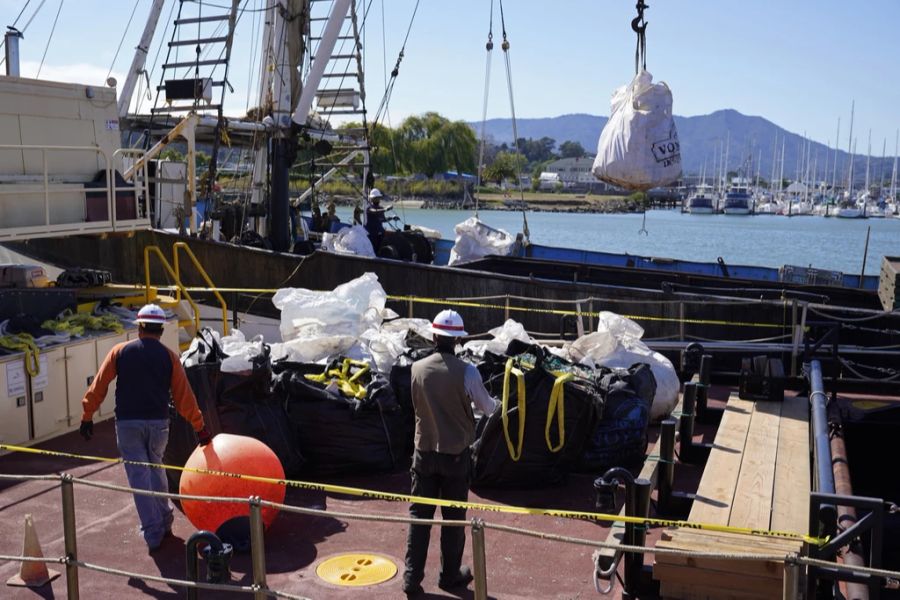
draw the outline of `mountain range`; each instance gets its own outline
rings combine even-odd
[[[782,141],[784,146],[783,177],[790,180],[797,179],[801,164],[805,165],[806,141],[803,136],[790,132],[762,117],[745,115],[733,109],[724,109],[707,115],[688,117],[674,116],[680,142],[683,170],[685,174],[700,174],[705,169],[707,178],[712,180],[717,152],[721,162],[727,137],[729,147],[727,165],[728,171],[739,171],[742,167],[748,176],[754,176],[758,170],[762,179],[769,180],[772,176],[774,163],[776,178],[781,170]],[[585,114],[570,114],[549,118],[516,119],[518,138],[553,138],[558,145],[566,141],[578,142],[590,153],[595,154],[599,135],[609,118]],[[817,180],[831,182],[834,172],[835,149],[814,141],[809,144],[809,162],[810,180],[814,169],[818,173]],[[488,119],[485,124],[486,137],[497,143],[512,143],[512,119]],[[889,185],[894,162],[894,157],[872,157],[869,166],[870,180],[873,184],[881,178]],[[836,177],[839,187],[848,178],[849,153],[838,149]],[[854,181],[857,185],[865,182],[866,156],[858,155],[853,159]],[[481,123],[470,123],[478,136]]]

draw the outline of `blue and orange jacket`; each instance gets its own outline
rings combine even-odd
[[[109,384],[117,378],[115,415],[118,420],[168,419],[170,394],[177,410],[192,426],[196,432],[204,428],[204,421],[196,400],[178,356],[153,335],[141,335],[138,339],[118,344],[112,348],[102,363],[96,376],[82,400],[84,421],[90,420],[107,395]]]

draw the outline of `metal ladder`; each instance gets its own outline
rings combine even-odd
[[[341,32],[337,39],[338,44],[335,51],[329,58],[329,68],[323,75],[323,80],[317,92],[314,108],[320,117],[328,121],[332,116],[361,115],[364,126],[366,112],[365,103],[366,97],[359,24],[355,0],[351,4]],[[332,0],[309,0],[309,52],[307,53],[309,64],[313,62],[333,3]],[[333,145],[333,150],[345,153],[369,150],[366,128],[352,128],[341,130],[355,138],[362,138],[361,142],[349,143],[345,140]],[[335,162],[317,162],[316,166],[328,169],[346,167],[346,164]],[[354,163],[354,165],[368,169],[370,164]]]
[[[165,105],[152,108],[151,115],[169,115],[187,112],[215,116],[216,120],[206,189],[211,189],[216,172],[218,153],[223,124],[223,110],[226,88],[233,91],[228,76],[233,40],[240,0],[232,0],[229,12],[221,13],[221,4],[205,5],[203,1],[178,0],[179,5],[165,62],[162,66],[157,92],[165,92],[166,100]],[[178,58],[181,48],[193,48],[191,59]],[[217,101],[213,101],[214,89],[220,90]],[[207,14],[206,7],[212,8],[213,14]],[[188,34],[182,39],[183,31]]]

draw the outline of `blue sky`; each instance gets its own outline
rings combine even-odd
[[[766,118],[791,131],[806,134],[818,141],[834,143],[837,118],[841,118],[840,148],[846,149],[851,100],[857,101],[854,131],[860,153],[865,152],[868,130],[872,128],[873,154],[879,155],[884,137],[892,154],[895,133],[900,124],[900,0],[869,0],[863,3],[834,0],[649,0],[647,70],[673,88],[675,114],[692,117],[727,107]],[[610,93],[633,76],[635,38],[630,26],[635,0],[508,0],[504,3],[517,117],[548,117],[571,113],[608,114]],[[421,0],[389,108],[394,126],[408,115],[434,110],[451,119],[480,120],[484,87],[485,53],[491,0]],[[42,77],[99,84],[104,80],[135,2],[131,0],[65,0],[42,70]],[[365,44],[369,110],[375,110],[383,92],[384,66],[393,67],[416,0],[372,0]],[[29,26],[22,44],[24,75],[33,75],[44,51],[60,0],[48,0]],[[252,14],[247,13],[240,22],[231,79],[237,91],[228,104],[230,112],[241,113],[247,102]],[[495,45],[488,117],[511,116],[500,39],[499,9],[495,0]],[[140,0],[112,72],[122,82],[151,1]],[[11,25],[26,0],[0,0],[0,25]],[[33,0],[18,25],[22,26],[40,0]],[[251,6],[262,6],[265,0],[248,0]],[[160,33],[169,13],[166,7],[161,20]],[[162,36],[158,33],[150,56]]]

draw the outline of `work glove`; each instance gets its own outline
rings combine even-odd
[[[205,446],[209,444],[212,440],[212,436],[206,427],[202,428],[197,434],[200,446]]]
[[[85,440],[90,440],[93,435],[93,423],[91,419],[86,421],[82,421],[80,426],[79,433],[83,436]]]

